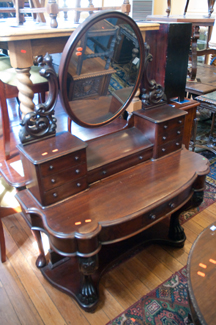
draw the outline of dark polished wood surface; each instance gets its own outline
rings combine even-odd
[[[20,120],[18,112],[18,104],[15,98],[10,100],[9,105],[8,104],[11,129],[10,130],[10,159],[6,161],[4,157],[3,150],[0,150],[0,171],[4,178],[6,179],[7,183],[17,188],[23,188],[26,184],[26,178],[22,176],[13,168],[11,164],[16,163],[20,160],[20,155],[16,145],[20,144],[19,136],[20,124],[19,126]],[[106,126],[102,128],[98,127],[92,132],[92,129],[87,129],[79,126],[73,122],[71,123],[72,127],[72,133],[84,141],[97,137],[101,136],[105,133],[113,131],[117,131],[124,128],[127,122],[121,118],[119,118]],[[55,115],[57,119],[57,134],[63,131],[67,131],[68,125],[68,117],[66,113],[65,113],[59,100],[58,99],[55,109]],[[3,139],[0,134],[0,148],[4,147],[3,146]]]
[[[154,80],[163,87],[168,101],[174,97],[178,97],[182,101],[185,96],[185,87],[187,74],[188,56],[190,45],[191,24],[180,24],[172,23],[172,20],[167,19],[167,22],[161,22],[159,32],[151,31],[147,32],[145,41],[150,47],[150,53],[153,57],[152,62],[149,67],[148,72],[149,80],[153,79]]]
[[[40,255],[37,260],[37,266],[41,268],[43,275],[55,286],[75,298],[82,308],[88,311],[93,311],[99,300],[97,290],[100,278],[106,268],[118,256],[108,249],[106,253],[108,257],[104,259],[104,245],[109,246],[122,241],[121,252],[125,252],[130,248],[126,246],[125,239],[129,239],[146,229],[153,226],[171,215],[170,223],[165,229],[165,237],[157,232],[148,237],[150,241],[162,242],[170,245],[182,247],[185,240],[185,235],[183,230],[178,221],[179,210],[201,203],[205,177],[209,170],[209,164],[207,159],[195,153],[182,149],[161,159],[144,162],[91,185],[86,190],[57,203],[46,207],[41,206],[28,189],[18,192],[17,198],[23,208],[23,216],[32,229],[38,241]],[[51,246],[54,252],[50,254],[50,263],[46,265],[40,238],[40,231],[44,231],[48,234]],[[72,255],[77,257],[68,260]]]
[[[171,200],[185,189],[185,191],[192,186],[198,175],[204,175],[208,170],[208,160],[197,154],[186,150],[181,150],[173,154],[158,160],[142,163],[131,169],[128,169],[104,180],[93,184],[85,191],[64,201],[64,208],[62,212],[62,202],[47,207],[42,209],[35,199],[30,195],[28,190],[21,191],[18,195],[18,199],[21,200],[27,214],[34,205],[34,211],[39,214],[44,228],[55,235],[59,232],[65,235],[63,237],[74,240],[77,233],[87,233],[96,230],[101,231],[101,227],[104,228],[103,234],[107,237],[105,228],[113,228],[124,221],[135,219],[148,211],[153,209],[161,202]],[[115,234],[114,232],[109,234],[115,241]],[[90,223],[86,224],[86,219],[91,219]],[[76,222],[82,223],[76,226]],[[100,238],[103,243],[102,234]],[[82,206],[82,211],[79,210]],[[73,210],[73,215],[70,214]]]
[[[16,163],[20,160],[19,150],[18,152],[17,146],[20,142],[19,136],[20,124],[19,110],[17,102],[15,98],[10,99],[8,104],[10,123],[10,159],[6,161],[4,157],[3,150],[0,150],[0,171],[4,178],[6,179],[7,183],[17,188],[22,188],[26,183],[26,179],[22,176],[13,168],[11,164]],[[57,128],[57,132],[67,131],[67,116],[63,110],[62,106],[58,100],[55,111],[55,115],[58,121]],[[0,148],[3,148],[3,139],[0,135]],[[37,98],[34,98],[36,104],[37,102]]]
[[[37,260],[37,266],[41,267],[45,277],[53,284],[54,279],[65,278],[62,274],[69,270],[67,277],[79,267],[74,283],[76,283],[70,294],[75,297],[84,309],[91,310],[95,307],[98,301],[97,285],[107,263],[103,266],[99,263],[100,273],[95,272],[98,264],[98,253],[104,251],[101,247],[115,243],[131,237],[167,218],[172,215],[170,223],[166,229],[166,242],[175,246],[183,246],[185,239],[185,234],[178,222],[178,210],[189,203],[201,202],[199,198],[193,200],[194,194],[203,192],[205,176],[208,171],[208,161],[195,153],[182,149],[157,160],[148,160],[124,170],[102,180],[89,185],[87,189],[79,193],[47,207],[42,207],[28,189],[18,192],[18,197],[23,209],[23,216],[33,231],[37,239],[40,254]],[[51,264],[55,266],[51,276],[44,262],[44,253],[40,238],[40,230],[47,232],[52,248],[60,254],[51,253]],[[58,265],[66,261],[59,255],[68,257],[75,256],[75,265],[73,270],[63,267],[64,271],[59,273]],[[62,111],[61,107],[57,106],[56,113],[59,122],[58,127],[62,131],[67,125],[67,116]],[[130,123],[136,125],[135,133],[143,127],[144,116],[138,114],[133,117]],[[87,297],[80,295],[80,290],[84,290],[85,286],[83,282],[77,293],[77,283],[85,280],[87,275],[88,279],[86,284],[88,293]],[[173,108],[174,125],[184,113]],[[167,126],[160,113],[155,123],[162,126]],[[112,128],[107,126],[110,131],[117,132],[116,125]],[[63,285],[59,288],[68,293],[68,288]],[[131,124],[122,134],[127,130],[134,130]],[[94,295],[89,294],[93,284]],[[41,144],[41,151],[43,146],[44,140]],[[108,137],[105,135],[100,139]],[[92,284],[91,279],[96,282]],[[153,118],[151,124],[155,122]],[[118,123],[118,127],[123,125]],[[15,154],[14,158],[19,156]],[[100,276],[95,278],[96,274]],[[151,236],[152,240],[156,239]]]
[[[191,309],[192,317],[195,324],[206,324],[211,325],[215,324],[216,312],[215,306],[216,302],[216,271],[215,267],[216,263],[216,255],[215,251],[216,241],[216,224],[215,222],[207,228],[198,236],[191,249],[188,259],[187,269],[188,271],[188,287],[189,301]]]

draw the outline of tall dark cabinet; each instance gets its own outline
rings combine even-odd
[[[185,96],[185,89],[187,73],[188,59],[190,47],[191,31],[192,26],[191,23],[160,22],[160,27],[159,31],[148,31],[146,34],[146,41],[150,48],[150,52],[153,56],[153,60],[151,66],[148,70],[148,75],[150,80],[153,79],[163,87],[168,101],[174,97],[178,97],[180,101],[183,101]]]

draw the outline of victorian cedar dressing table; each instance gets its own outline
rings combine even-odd
[[[144,49],[142,36],[135,22],[129,17],[117,12],[102,12],[88,18],[72,35],[64,49],[59,71],[60,90],[62,105],[71,119],[92,134],[85,142],[66,131],[41,141],[18,146],[22,160],[25,174],[28,180],[27,189],[20,191],[17,196],[23,211],[23,216],[32,229],[37,239],[40,253],[36,263],[47,280],[61,290],[74,297],[83,309],[93,311],[99,299],[98,292],[99,280],[106,268],[124,252],[141,241],[162,242],[179,247],[183,246],[185,239],[184,231],[178,220],[179,211],[200,204],[202,200],[205,177],[209,169],[208,160],[182,147],[183,129],[186,112],[163,102],[149,109],[133,112],[127,122],[122,118],[122,114],[137,90],[143,73]],[[128,53],[128,59],[120,64],[115,62],[114,55],[123,38],[128,36],[119,32],[123,27],[138,45]],[[111,69],[112,73],[106,86],[106,91],[101,92],[100,83],[94,81],[95,75],[89,63],[94,59],[95,66],[103,62],[99,77]],[[105,28],[108,22],[113,25],[117,34],[112,35],[105,29],[96,35],[86,38],[86,34],[95,29],[96,23]],[[50,243],[49,263],[47,265],[40,236],[41,231],[48,235]],[[83,96],[77,97],[75,86],[77,75],[84,79]],[[77,71],[78,60],[74,60],[76,53],[85,54],[81,69]],[[97,133],[98,127],[105,128],[107,124],[109,132],[101,134]],[[113,125],[116,120],[121,121],[117,130]],[[118,88],[118,81],[125,91]]]

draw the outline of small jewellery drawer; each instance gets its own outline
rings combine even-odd
[[[86,161],[86,151],[84,150],[79,150],[79,151],[69,154],[42,164],[40,165],[40,169],[42,177],[57,173],[61,170],[70,168],[71,167],[79,164]]]
[[[78,179],[74,182],[68,182],[61,186],[59,186],[49,191],[45,192],[44,193],[42,197],[43,202],[41,203],[44,205],[49,205],[64,199],[87,188],[88,184],[87,183],[86,177],[82,177],[84,178]]]
[[[85,162],[72,168],[61,171],[55,174],[53,174],[43,178],[42,181],[44,189],[44,191],[47,191],[64,184],[67,182],[75,181],[77,179],[82,177],[87,174],[86,173],[87,171]]]
[[[168,131],[170,130],[179,128],[179,127],[184,125],[184,116],[180,116],[180,117],[170,120],[166,121],[167,122],[160,123],[159,128],[159,134],[163,133],[164,131]]]
[[[182,144],[182,138],[179,138],[171,142],[169,142],[163,145],[158,147],[157,149],[156,158],[158,158],[168,154],[177,150],[181,148]]]
[[[176,129],[172,129],[171,131],[166,131],[165,129],[163,133],[159,135],[158,140],[158,145],[162,145],[168,142],[173,141],[173,139],[180,138],[183,134],[183,129],[184,131],[183,127],[180,127]]]

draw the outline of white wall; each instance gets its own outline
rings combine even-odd
[[[208,1],[206,0],[190,0],[188,7],[187,13],[190,14],[194,14],[207,15],[208,11]],[[186,0],[171,0],[171,15],[183,15],[184,9],[185,8]],[[154,15],[166,15],[167,1],[168,0],[154,0]],[[216,13],[216,4],[215,6],[215,15]]]

